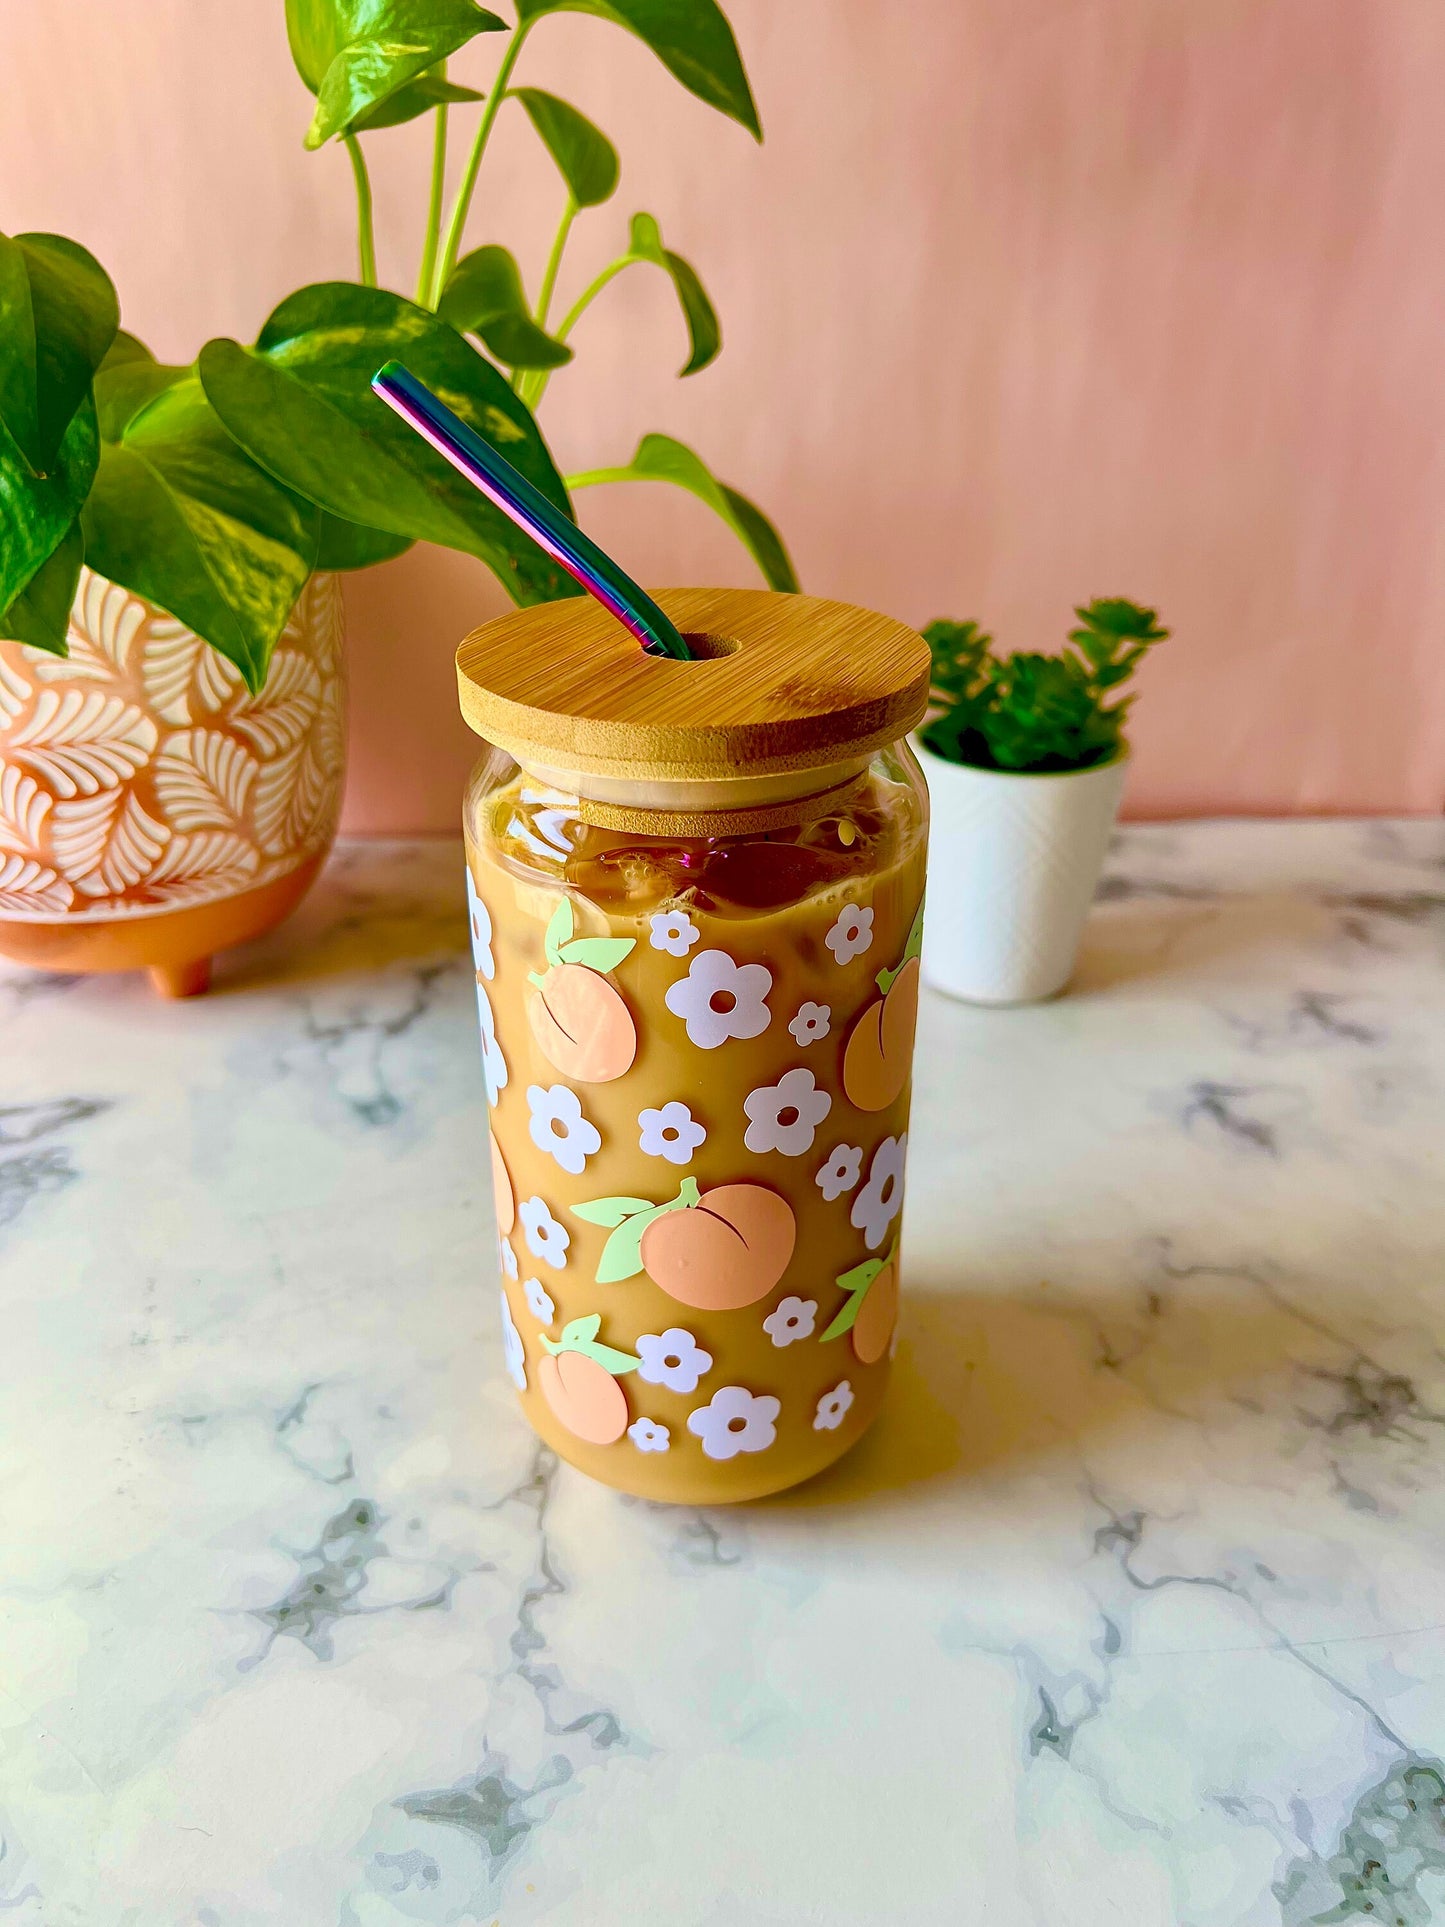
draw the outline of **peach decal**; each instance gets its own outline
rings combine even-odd
[[[635,947],[635,938],[573,938],[575,923],[571,899],[563,897],[545,929],[544,948],[549,968],[545,973],[529,972],[528,1017],[535,1038],[546,1059],[563,1074],[584,1083],[609,1082],[625,1074],[634,1060],[637,1042],[636,1024],[622,995],[604,974],[617,968]]]
[[[556,1341],[543,1334],[540,1341],[548,1354],[537,1367],[537,1381],[546,1401],[559,1421],[574,1435],[593,1444],[610,1444],[621,1438],[628,1428],[628,1402],[617,1377],[637,1369],[638,1357],[599,1343],[600,1313],[569,1321]]]
[[[500,1236],[505,1238],[513,1231],[516,1216],[514,1191],[507,1168],[495,1136],[489,1132],[497,1226]]]
[[[920,901],[899,965],[879,972],[875,981],[883,996],[866,1007],[852,1029],[844,1054],[843,1081],[846,1096],[859,1110],[872,1113],[886,1108],[902,1092],[910,1073],[918,1003],[923,906]]]
[[[776,1192],[755,1183],[724,1185],[700,1194],[696,1179],[686,1178],[676,1197],[661,1204],[633,1197],[607,1197],[572,1207],[574,1216],[611,1229],[596,1274],[598,1284],[621,1282],[645,1270],[655,1283],[677,1301],[702,1310],[733,1310],[759,1301],[780,1281],[792,1257],[797,1224],[790,1204]]]
[[[851,1333],[852,1348],[862,1364],[872,1364],[883,1358],[896,1325],[899,1297],[897,1242],[884,1258],[868,1259],[836,1278],[837,1285],[848,1294],[846,1302],[823,1333],[820,1343]]]

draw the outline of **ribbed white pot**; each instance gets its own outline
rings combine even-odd
[[[1047,998],[1062,990],[1073,970],[1085,919],[1097,884],[1124,783],[1127,750],[1108,764],[1062,774],[1019,774],[985,770],[948,762],[915,743],[928,780],[931,802],[928,891],[921,964],[924,981],[951,996],[984,1004],[1015,1004]]]

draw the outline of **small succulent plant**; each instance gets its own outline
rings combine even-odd
[[[1005,656],[995,652],[992,637],[972,621],[935,620],[922,631],[931,649],[933,714],[921,732],[925,746],[943,759],[980,768],[1026,773],[1059,773],[1092,767],[1112,760],[1124,747],[1123,726],[1134,697],[1117,695],[1149,648],[1169,636],[1154,611],[1123,598],[1099,598],[1075,610],[1080,625],[1070,631],[1066,648],[1057,655],[1021,652]]]

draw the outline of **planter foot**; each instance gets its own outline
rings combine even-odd
[[[212,961],[210,955],[179,964],[151,966],[148,973],[154,990],[159,996],[169,999],[177,999],[204,994],[211,987]]]

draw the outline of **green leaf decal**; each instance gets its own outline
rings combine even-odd
[[[297,72],[318,103],[305,143],[311,149],[354,127],[358,121],[481,32],[506,31],[506,21],[468,0],[285,0],[288,37]]]
[[[583,938],[571,941],[561,945],[560,956],[562,963],[582,965],[604,975],[617,968],[635,947],[636,939]]]
[[[233,438],[272,475],[340,520],[450,547],[481,558],[516,602],[527,604],[577,593],[577,584],[398,419],[370,389],[371,376],[387,359],[400,359],[478,432],[505,447],[508,457],[552,501],[570,516],[568,497],[531,415],[496,367],[439,318],[388,291],[337,282],[311,286],[289,297],[271,315],[253,349],[223,339],[207,343],[198,367],[209,398]]]
[[[96,380],[107,433],[97,474],[82,514],[87,559],[95,569],[181,619],[236,665],[253,692],[263,687],[273,647],[314,565],[319,517],[315,508],[265,473],[228,435],[194,374],[135,361]]]
[[[565,1326],[559,1338],[554,1341],[544,1333],[539,1334],[543,1345],[554,1357],[566,1352],[578,1352],[593,1360],[614,1376],[621,1376],[637,1368],[641,1362],[639,1357],[603,1344],[596,1339],[602,1321],[599,1313],[571,1321]]]
[[[437,310],[439,317],[459,332],[476,334],[499,361],[512,368],[555,368],[572,360],[573,350],[551,336],[533,320],[528,308],[516,260],[505,247],[487,244],[459,260],[447,283]]]
[[[748,549],[772,590],[796,594],[799,584],[781,539],[761,510],[726,485],[719,482],[694,451],[669,436],[655,433],[644,436],[628,466],[593,470],[570,478],[569,486],[577,488],[611,482],[662,481],[686,488],[715,511],[731,528]]]
[[[650,1211],[655,1208],[650,1200],[623,1196],[617,1196],[595,1200],[570,1207],[571,1214],[585,1221],[607,1228],[614,1228],[639,1212]]]
[[[641,1246],[643,1234],[656,1216],[661,1215],[663,1207],[655,1207],[627,1219],[608,1239],[598,1264],[596,1283],[603,1284],[621,1282],[638,1275],[643,1269]]]
[[[511,93],[523,106],[561,174],[578,209],[603,204],[615,191],[619,176],[618,154],[607,136],[573,106],[554,95],[535,88],[515,88]]]
[[[575,927],[574,914],[570,898],[562,896],[547,925],[544,935],[544,948],[547,959],[553,966],[560,966],[563,961],[560,947],[571,939]]]
[[[629,253],[633,258],[660,266],[671,277],[689,333],[690,354],[679,374],[685,376],[698,372],[712,362],[721,350],[721,328],[716,312],[695,271],[689,263],[663,245],[659,227],[653,215],[639,212],[633,215],[630,228]]]
[[[0,616],[0,637],[16,640],[60,656],[68,654],[68,624],[84,553],[84,541],[78,519],[20,594]]]
[[[886,968],[878,972],[875,981],[879,989],[886,995],[908,962],[921,955],[924,903],[921,898],[907,937],[902,955],[898,964],[890,969]]]
[[[838,1277],[834,1282],[850,1296],[822,1335],[819,1342],[826,1342],[847,1333],[855,1323],[872,1283],[888,1262],[887,1258],[872,1258],[864,1261]]]
[[[674,1199],[655,1205],[643,1200],[608,1198],[573,1207],[573,1215],[599,1224],[616,1226],[603,1248],[595,1280],[601,1284],[620,1282],[635,1276],[642,1271],[641,1244],[646,1229],[658,1218],[674,1210],[695,1208],[701,1200],[696,1178],[683,1179],[678,1195]]]
[[[623,26],[643,40],[680,83],[702,101],[738,122],[758,139],[762,138],[756,109],[732,30],[716,0],[517,0],[518,24],[528,25],[545,15],[568,11],[588,14]]]

